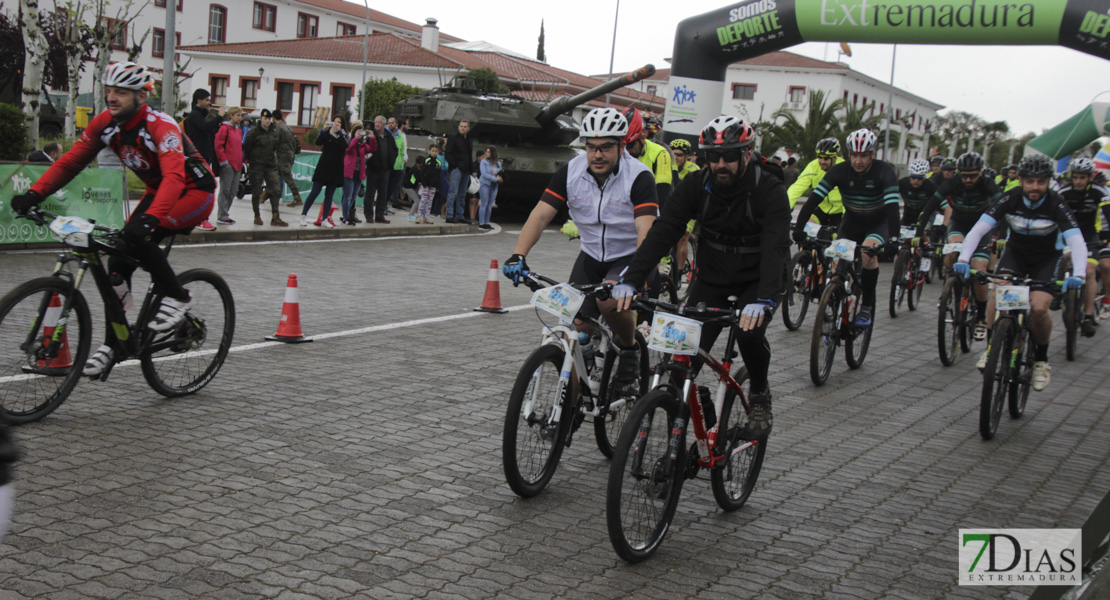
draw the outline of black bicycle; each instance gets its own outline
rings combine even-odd
[[[810,371],[812,381],[819,386],[826,382],[838,347],[844,343],[846,363],[850,369],[858,369],[863,363],[868,350],[873,328],[874,316],[870,325],[864,326],[855,325],[855,321],[861,307],[860,282],[862,265],[861,254],[878,255],[882,253],[882,247],[860,246],[849,240],[841,239],[832,245],[826,253],[830,260],[839,259],[835,273],[831,277],[822,294],[815,319],[811,342]],[[854,261],[847,260],[854,253]]]
[[[33,279],[13,288],[0,301],[0,419],[13,425],[40,420],[54,410],[69,396],[80,378],[92,341],[92,319],[87,301],[79,289],[86,276],[91,274],[104,305],[108,343],[114,353],[114,361],[93,379],[106,381],[116,364],[137,357],[144,377],[152,389],[167,397],[177,397],[198,392],[212,380],[223,365],[231,345],[235,322],[234,300],[228,284],[216,273],[207,269],[194,269],[178,274],[179,281],[191,293],[192,305],[183,321],[168,331],[156,332],[146,326],[161,305],[162,297],[150,285],[133,323],[129,323],[124,305],[105,268],[106,256],[119,257],[135,265],[139,264],[120,248],[121,231],[78,218],[56,215],[34,207],[25,217],[42,226],[51,219],[50,232],[65,245],[50,276]],[[171,235],[164,249],[168,255],[174,241]]]
[[[810,303],[822,294],[830,268],[830,263],[824,256],[824,248],[831,244],[833,235],[837,228],[830,226],[821,227],[814,224],[808,224],[806,233],[810,236],[799,245],[800,249],[793,255],[789,270],[786,293],[782,303],[782,312],[784,324],[791,331],[799,329],[803,323]]]

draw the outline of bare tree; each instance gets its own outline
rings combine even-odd
[[[92,58],[93,40],[92,31],[84,21],[89,5],[82,0],[71,1],[61,4],[55,4],[55,17],[56,43],[60,45],[65,55],[68,89],[65,128],[65,135],[69,138],[75,137],[77,104],[81,76],[86,60]]]
[[[102,81],[104,73],[111,59],[113,41],[121,37],[129,25],[149,3],[149,0],[143,2],[141,6],[136,6],[134,0],[128,0],[115,12],[113,16],[109,15],[108,0],[94,0],[95,21],[93,27],[94,47],[96,51],[96,60],[94,64],[93,81]],[[104,98],[102,93],[94,93],[94,113],[98,114],[104,110]]]
[[[41,92],[49,45],[40,21],[38,0],[20,0],[21,20],[24,36],[25,51],[21,107],[25,115],[29,131],[29,141],[32,147],[38,148],[39,138],[39,109],[41,102]]]

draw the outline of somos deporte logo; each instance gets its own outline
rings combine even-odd
[[[1034,586],[1049,585],[1073,586],[1082,583],[1081,529],[960,529],[959,534],[959,585],[1030,585]]]

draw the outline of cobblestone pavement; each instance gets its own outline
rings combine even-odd
[[[1078,527],[1109,488],[1110,330],[1081,341],[1078,361],[1066,363],[1058,326],[1051,353],[1055,376],[1048,391],[1033,394],[1023,419],[1003,418],[997,438],[985,443],[977,433],[979,379],[971,353],[945,369],[936,356],[934,303],[941,286],[928,286],[922,308],[892,320],[881,310],[864,367],[850,372],[839,357],[828,385],[815,389],[808,377],[809,318],[799,333],[771,326],[776,426],[757,487],[744,509],[726,514],[715,505],[706,476],[686,483],[671,532],[652,560],[628,566],[613,553],[605,527],[604,498],[608,464],[588,436],[577,436],[545,493],[525,502],[508,490],[501,468],[501,432],[507,395],[519,365],[540,339],[540,322],[530,308],[496,316],[470,312],[482,299],[490,259],[509,256],[516,236],[506,232],[490,235],[183,247],[173,251],[174,267],[210,266],[224,274],[234,290],[238,313],[235,350],[214,382],[194,396],[167,401],[149,389],[135,366],[117,369],[108,383],[83,382],[55,414],[14,431],[25,457],[18,465],[15,523],[0,549],[0,598],[678,598],[853,599],[1026,598],[1033,588],[957,587],[957,530],[962,527]],[[277,327],[287,274],[299,275],[302,323],[308,335],[398,324],[300,345],[257,345]],[[551,276],[567,274],[578,246],[549,231],[533,254],[530,266]],[[52,254],[0,254],[0,293],[51,268]],[[525,305],[527,291],[500,285],[505,306]],[[459,317],[441,322],[409,324],[432,317]]]

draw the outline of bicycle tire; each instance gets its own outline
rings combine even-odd
[[[503,432],[502,451],[503,470],[510,488],[521,498],[529,498],[539,494],[548,484],[556,469],[563,451],[566,429],[571,411],[566,409],[566,404],[560,396],[559,380],[565,354],[561,345],[544,344],[531,353],[520,369],[510,395]],[[557,405],[562,409],[559,421],[553,424],[546,424]],[[533,406],[525,405],[528,399],[533,399]]]
[[[940,301],[938,307],[938,319],[937,330],[938,348],[941,362],[945,366],[952,366],[955,362],[957,352],[959,329],[958,297],[957,292],[960,284],[955,277],[950,277],[945,281]]]
[[[1065,326],[1066,340],[1066,359],[1069,361],[1074,361],[1077,354],[1077,345],[1082,318],[1082,310],[1080,299],[1080,290],[1069,290],[1064,293],[1064,301],[1063,318]]]
[[[1008,406],[1011,417],[1015,419],[1019,418],[1023,415],[1030,392],[1032,380],[1032,368],[1034,361],[1034,345],[1031,334],[1024,333],[1018,340],[1019,345],[1014,372],[1014,377],[1009,389],[1008,400]]]
[[[919,270],[920,261],[916,254],[911,253],[911,258],[908,264],[908,268],[909,280],[912,286],[907,295],[907,305],[910,311],[915,311],[920,305],[920,301],[923,293],[923,289],[925,282],[924,277],[920,274]]]
[[[670,388],[659,388],[648,393],[633,408],[619,439],[610,469],[606,498],[606,521],[611,544],[623,560],[633,563],[647,559],[658,549],[668,530],[677,505],[686,470],[685,427],[678,432],[677,455],[674,461],[669,460],[670,437],[680,413],[681,403]]]
[[[229,286],[219,274],[207,269],[191,269],[178,275],[179,281],[192,295],[192,305],[185,320],[167,332],[155,332],[147,329],[143,332],[144,342],[139,357],[143,375],[150,387],[161,395],[172,398],[192,394],[204,388],[218,374],[226,359],[233,339],[235,324],[234,300]],[[162,297],[156,297],[151,306],[159,306]],[[213,333],[218,333],[219,337],[213,340]]]
[[[1010,359],[1013,349],[1013,321],[1009,318],[1002,318],[995,322],[986,366],[983,372],[983,385],[981,395],[979,417],[979,433],[984,440],[991,440],[996,433],[1004,402],[1005,403],[1011,377]]]
[[[789,289],[782,302],[782,312],[784,324],[789,331],[799,330],[804,321],[813,292],[813,279],[814,273],[812,255],[804,250],[794,253],[789,269],[790,279],[788,283]]]
[[[909,250],[903,249],[898,253],[895,259],[889,295],[889,303],[888,312],[892,318],[897,318],[902,304],[906,297],[908,275],[906,272]]]
[[[873,330],[873,321],[872,324],[862,328],[850,325],[855,330],[853,335],[847,336],[845,340],[845,357],[848,368],[854,370],[860,368],[863,364],[867,354]]]
[[[91,346],[92,327],[89,306],[80,290],[72,289],[68,281],[55,277],[41,277],[26,282],[9,291],[0,301],[0,422],[15,425],[40,420],[62,404],[78,383]],[[69,365],[51,366],[51,361],[42,355],[44,351],[42,331],[45,317],[54,294],[64,304],[68,295],[73,294],[71,311],[66,323],[65,337],[70,356]],[[38,331],[30,348],[25,345],[30,331]],[[58,363],[60,357],[56,356],[53,360]]]
[[[742,507],[754,489],[766,452],[766,439],[754,441],[754,445],[733,454],[734,450],[749,441],[742,438],[747,422],[742,403],[736,402],[737,396],[736,392],[730,389],[726,393],[719,418],[719,431],[717,441],[717,448],[727,459],[722,461],[711,470],[710,477],[713,494],[719,506],[726,511],[734,511]],[[747,367],[740,367],[735,373],[733,378],[742,386],[748,378]]]
[[[973,341],[974,329],[974,320],[973,316],[977,302],[974,295],[974,286],[970,281],[961,286],[961,297],[959,302],[958,321],[959,325],[958,334],[961,352],[966,353],[970,352]]]
[[[821,297],[815,317],[813,332],[811,337],[810,362],[810,368],[811,380],[819,387],[827,381],[835,356],[840,337],[841,304],[844,297],[842,284],[838,281],[829,281]]]
[[[636,397],[614,409],[610,407],[610,403],[616,391],[616,384],[611,377],[614,371],[616,363],[615,352],[609,352],[606,357],[601,383],[601,389],[605,391],[600,403],[605,407],[603,415],[594,418],[595,437],[599,449],[605,457],[611,459],[614,452],[614,445],[618,438],[628,414],[638,398],[642,397],[646,392],[650,377],[649,364],[650,359],[646,341],[640,332],[636,330],[635,335],[640,351],[640,372],[639,391]]]

